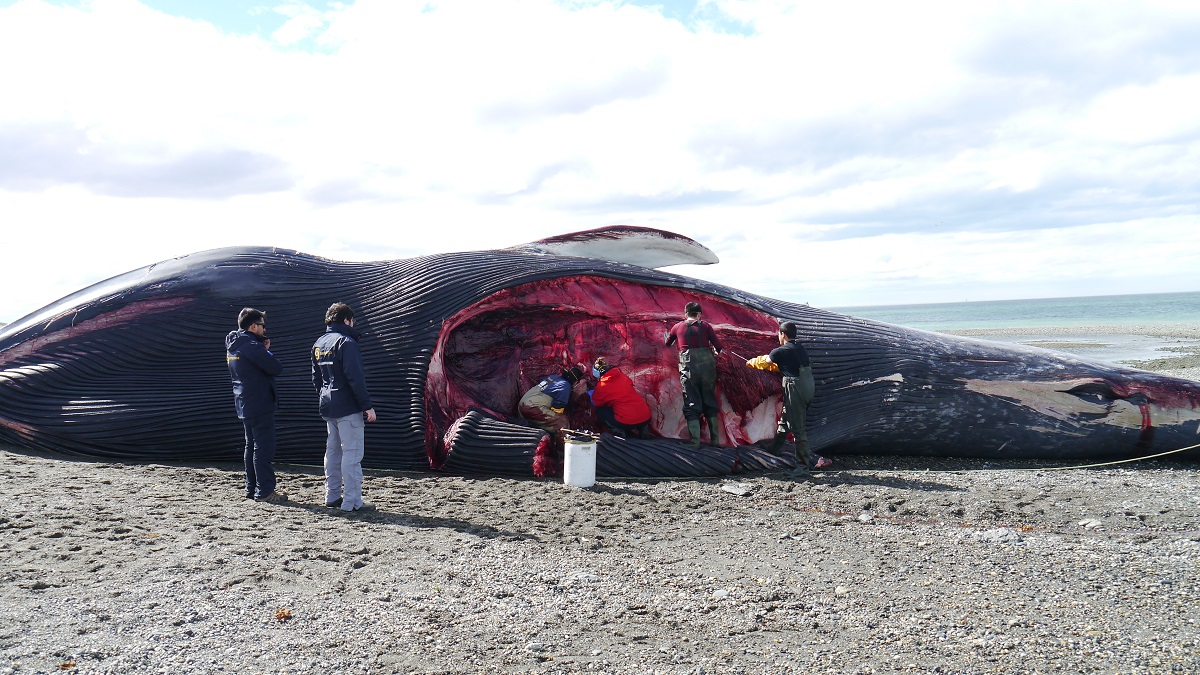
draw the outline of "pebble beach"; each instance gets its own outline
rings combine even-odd
[[[348,514],[324,507],[319,467],[276,466],[288,505],[243,500],[239,465],[108,463],[0,445],[0,673],[1054,673],[1192,673],[1200,669],[1200,462],[1155,460],[1084,469],[1048,462],[837,456],[835,469],[798,481],[777,473],[682,481],[603,481],[585,490],[553,481],[368,471],[364,488],[373,511]],[[1200,355],[1189,350],[1200,331],[1174,328],[1183,348],[1136,367],[1200,380]],[[1169,341],[1168,327],[1141,327]],[[1064,344],[1081,330],[1064,329]]]

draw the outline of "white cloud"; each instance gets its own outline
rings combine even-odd
[[[1102,141],[1114,141],[1121,144],[1137,145],[1163,143],[1197,138],[1200,134],[1200,116],[1196,115],[1197,106],[1196,101],[1200,88],[1200,74],[1191,74],[1184,76],[1167,76],[1149,85],[1132,85],[1104,93],[1093,100],[1088,109],[1080,118],[1077,127],[1080,133],[1090,135]]]
[[[235,35],[203,21],[165,14],[131,0],[94,0],[75,6],[21,0],[0,10],[0,62],[22,65],[0,69],[0,210],[11,249],[26,252],[0,270],[0,284],[38,288],[0,302],[0,321],[10,320],[86,283],[189,250],[254,243],[273,244],[340,258],[365,259],[507,245],[613,223],[661,227],[708,242],[725,262],[712,269],[681,270],[764,294],[828,304],[1197,289],[1186,252],[1200,217],[1200,128],[1188,98],[1200,82],[1200,14],[1188,3],[959,3],[707,1],[687,25],[649,8],[614,2],[399,2],[372,0],[316,6],[293,0],[271,6],[288,19],[269,37]],[[777,272],[781,236],[804,263],[801,271]],[[119,251],[96,255],[103,242],[120,242]],[[48,259],[67,273],[39,274]]]

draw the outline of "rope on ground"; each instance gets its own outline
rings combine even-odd
[[[1058,467],[1025,467],[994,469],[832,469],[814,471],[814,477],[821,474],[850,473],[864,471],[898,473],[963,473],[1013,471],[1051,471],[1095,468],[1149,460],[1198,449],[1200,449],[1199,444],[1146,456],[1089,464]],[[596,476],[599,481],[661,482],[684,481],[695,481],[697,476],[684,477],[670,476]],[[724,480],[737,480],[737,475],[723,477]],[[752,472],[759,474],[772,472]],[[753,474],[747,473],[747,477]]]

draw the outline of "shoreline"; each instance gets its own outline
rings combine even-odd
[[[987,335],[1010,336],[1047,334],[1058,335],[1123,334],[1152,336],[1154,337],[1200,339],[1200,322],[1179,322],[1177,323],[1111,325],[1057,326],[1032,326],[985,328],[957,329],[938,331],[943,333],[966,336],[980,336]]]
[[[1091,359],[1090,350],[1107,345],[1086,338],[1100,336],[1138,336],[1156,339],[1162,343],[1157,346],[1155,358],[1116,360],[1115,365],[1126,366],[1179,378],[1200,381],[1200,323],[1181,322],[1162,324],[1015,327],[1003,328],[980,328],[938,331],[944,334],[1017,343],[1062,351]],[[1049,339],[1020,340],[1033,337]]]

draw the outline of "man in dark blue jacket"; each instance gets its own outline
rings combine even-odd
[[[375,422],[377,418],[366,385],[361,353],[358,343],[361,334],[354,328],[354,312],[345,303],[335,303],[326,311],[326,331],[315,343],[312,350],[312,383],[319,397],[319,411],[327,426],[328,435],[324,463],[326,482],[326,506],[339,507],[344,511],[355,511],[372,508],[362,501],[362,475],[361,463],[364,453],[365,422]]]
[[[287,495],[276,490],[276,478],[272,464],[276,447],[274,419],[277,402],[275,379],[282,371],[282,364],[270,351],[270,339],[266,338],[265,313],[254,308],[243,308],[238,317],[239,330],[230,332],[226,337],[227,363],[232,380],[236,411],[244,426],[245,442],[246,498],[273,503],[287,502]]]
[[[566,411],[573,389],[583,379],[583,370],[577,365],[556,375],[548,375],[526,392],[520,400],[518,406],[518,416],[555,437],[570,424]]]

